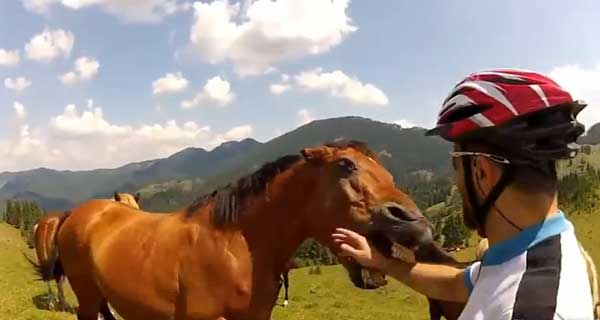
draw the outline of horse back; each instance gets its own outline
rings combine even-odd
[[[113,226],[124,226],[133,215],[133,210],[126,206],[110,200],[95,200],[97,199],[84,202],[71,209],[69,217],[60,228],[58,236],[58,243],[60,251],[69,256],[71,251],[88,256],[95,242],[102,242],[104,237],[108,237],[117,229]]]
[[[76,229],[82,232],[87,232],[97,224],[101,222],[105,224],[112,221],[117,222],[126,220],[137,211],[127,206],[112,200],[104,199],[94,199],[82,203],[75,207],[70,212],[70,219],[64,224],[67,229],[67,225],[72,226],[76,226]]]

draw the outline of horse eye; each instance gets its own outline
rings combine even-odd
[[[338,166],[343,169],[345,173],[350,174],[357,170],[357,167],[355,163],[348,159],[344,158],[338,161]]]

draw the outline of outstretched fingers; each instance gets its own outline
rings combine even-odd
[[[351,230],[346,229],[342,228],[337,228],[336,230],[336,234],[338,234],[353,238],[360,238],[363,236]]]
[[[332,238],[334,242],[340,250],[340,256],[349,257],[357,257],[361,255],[361,251],[363,251],[365,246],[368,246],[364,237],[357,233],[346,229],[338,228],[334,234],[332,234]]]

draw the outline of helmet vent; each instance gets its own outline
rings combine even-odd
[[[440,124],[446,124],[455,122],[463,120],[471,117],[477,114],[479,114],[490,108],[490,106],[482,105],[467,105],[458,107],[455,111],[451,113],[446,117],[440,120]]]

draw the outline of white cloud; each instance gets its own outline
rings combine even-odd
[[[240,12],[240,3],[231,4],[226,0],[217,0],[210,3],[194,2],[195,22],[191,29],[190,36],[191,44],[205,60],[213,64],[228,61],[233,63],[238,73],[242,75],[252,75],[264,73],[274,69],[276,64],[310,55],[317,55],[328,51],[339,44],[351,33],[357,30],[347,13],[350,0],[258,0],[245,3],[246,12]]]
[[[315,117],[312,111],[306,109],[302,109],[298,111],[297,114],[299,118],[299,125],[301,125],[301,126],[309,123],[315,120]]]
[[[0,47],[0,66],[11,67],[17,66],[20,60],[20,54],[19,50],[11,50],[13,51],[2,49]]]
[[[181,107],[184,109],[190,109],[199,106],[225,106],[232,102],[235,98],[235,94],[232,92],[230,83],[219,76],[217,76],[208,80],[200,93],[190,100],[186,100],[181,103]]]
[[[89,80],[96,76],[100,67],[99,63],[96,59],[87,57],[80,57],[75,61],[74,66],[74,71],[71,71],[59,76],[59,80],[66,85],[73,85],[85,81]]]
[[[281,81],[278,83],[271,84],[269,88],[270,88],[270,92],[275,95],[280,95],[291,89],[291,84],[289,84],[289,75],[285,74],[282,74]]]
[[[418,126],[411,121],[406,119],[399,119],[401,120],[394,121],[394,123],[399,125],[403,128],[410,128]]]
[[[26,119],[27,115],[27,114],[26,110],[23,104],[17,101],[16,100],[13,104],[13,108],[15,111],[15,112],[17,119],[22,120]]]
[[[585,69],[578,65],[567,65],[554,68],[548,75],[572,94],[573,98],[583,100],[588,103],[588,107],[578,117],[588,128],[597,123],[600,123],[600,66],[593,68]]]
[[[50,62],[59,56],[69,57],[75,42],[75,37],[71,32],[60,29],[52,30],[46,29],[41,33],[34,35],[25,46],[25,52],[28,59],[34,60],[45,63]]]
[[[270,86],[270,90],[272,94],[276,95],[280,95],[284,93],[290,89],[292,87],[288,84],[283,84],[278,83],[274,84],[271,84]]]
[[[173,93],[180,92],[186,89],[189,85],[189,81],[183,77],[182,72],[176,73],[168,73],[164,76],[156,80],[152,83],[153,93],[155,95],[168,94]]]
[[[81,78],[85,80],[93,78],[98,72],[100,65],[98,61],[93,58],[81,57],[75,61],[75,69]]]
[[[244,125],[240,126],[234,127],[233,128],[226,132],[223,136],[223,137],[226,141],[235,140],[242,140],[251,136],[253,132],[253,130],[252,126],[248,125]]]
[[[29,11],[34,12],[40,14],[47,14],[49,9],[49,8],[52,4],[60,2],[60,0],[23,0],[23,4],[25,8]]]
[[[36,134],[32,134],[30,131],[29,125],[25,124],[19,127],[15,136],[4,139],[0,139],[0,156],[2,159],[2,167],[0,167],[0,171],[11,170],[17,170],[38,167],[42,164],[52,163],[52,152],[48,150],[46,144]]]
[[[28,10],[40,14],[48,14],[51,7],[57,3],[72,10],[78,10],[94,6],[100,7],[104,11],[109,14],[113,15],[126,22],[136,22],[140,23],[149,22],[157,22],[167,16],[179,12],[191,10],[191,4],[188,2],[172,0],[23,0],[24,7]]]
[[[61,82],[66,85],[73,85],[79,82],[79,78],[76,73],[72,72],[68,72],[58,77]]]
[[[305,71],[291,78],[284,76],[280,82],[271,85],[271,93],[278,95],[292,88],[296,88],[308,91],[314,91],[327,93],[331,96],[345,99],[356,105],[375,106],[384,106],[389,105],[389,100],[383,91],[372,84],[368,83],[364,84],[355,77],[351,77],[339,70],[331,72],[323,72],[322,68],[318,68],[313,70]]]
[[[232,128],[226,132],[222,134],[218,134],[212,139],[210,143],[210,147],[213,147],[229,141],[240,141],[244,139],[248,138],[252,135],[254,130],[252,126],[248,125],[237,126]]]
[[[6,78],[4,81],[4,86],[8,89],[15,91],[19,93],[28,88],[32,84],[31,80],[28,79],[23,77],[18,77],[14,79],[10,78]]]
[[[14,130],[14,136],[0,139],[0,171],[29,169],[41,166],[62,169],[86,169],[102,167],[113,167],[132,162],[165,157],[190,146],[208,148],[212,148],[226,141],[243,139],[253,135],[253,128],[249,125],[241,125],[222,132],[213,132],[209,126],[201,125],[193,121],[189,121],[182,123],[172,120],[161,123],[151,123],[135,125],[115,123],[107,119],[101,107],[95,106],[91,100],[87,107],[79,108],[74,105],[67,106],[62,113],[51,118],[47,126],[42,126],[33,130],[27,125],[20,126],[18,130]]]
[[[57,116],[51,119],[51,126],[56,132],[65,137],[72,138],[78,138],[86,136],[123,136],[129,134],[132,130],[130,127],[113,125],[104,119],[102,108],[98,107],[88,111],[78,112],[76,105],[70,104],[65,107],[63,114]]]

